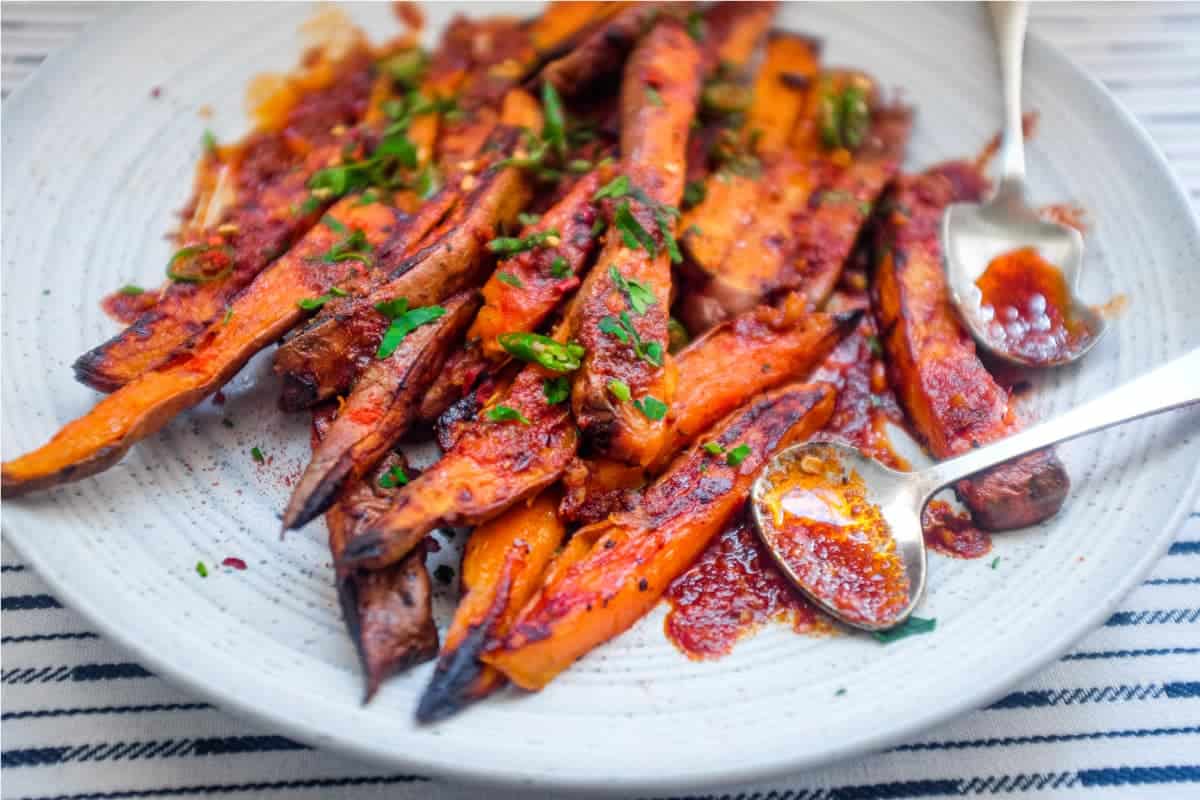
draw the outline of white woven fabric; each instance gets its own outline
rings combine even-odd
[[[765,786],[745,787],[725,797],[812,800],[969,796],[1128,798],[1200,798],[1200,513],[1187,520],[1169,554],[1111,618],[1068,655],[993,706],[926,733],[899,748]],[[3,635],[3,798],[20,798],[249,797],[452,798],[480,796],[481,792],[388,772],[308,748],[222,712],[155,677],[94,633],[79,615],[61,606],[7,545],[2,551]],[[1181,177],[1195,205],[1200,208],[1200,3],[1036,4],[1031,30],[1055,43],[1105,84],[1139,117]],[[84,24],[103,9],[93,4],[6,3],[0,6],[4,95],[33,73],[47,54],[70,43]],[[519,796],[488,791],[488,797]]]

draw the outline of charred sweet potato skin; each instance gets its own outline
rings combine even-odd
[[[223,315],[229,303],[269,262],[289,248],[320,216],[320,210],[306,214],[297,211],[309,197],[308,177],[347,147],[355,145],[356,133],[333,134],[330,130],[350,128],[364,116],[374,76],[370,53],[364,48],[357,48],[338,64],[330,66],[331,81],[300,96],[277,129],[256,132],[240,145],[206,155],[201,169],[223,170],[232,175],[234,201],[215,225],[187,235],[179,245],[204,245],[232,248],[231,270],[226,276],[206,283],[168,282],[156,298],[156,302],[125,330],[79,357],[73,366],[77,380],[99,391],[110,392],[188,349],[209,325]]]
[[[452,348],[457,345],[479,302],[475,293],[468,291],[454,296],[445,303],[443,316],[411,332],[388,358],[375,360],[365,368],[319,445],[314,448],[312,459],[297,484],[284,514],[284,528],[299,528],[330,506],[346,480],[360,477],[375,466],[399,440],[415,419],[422,396],[434,380]]]
[[[483,657],[522,688],[539,690],[576,659],[629,627],[655,605],[671,581],[687,568],[742,503],[758,470],[773,453],[818,431],[833,411],[834,391],[826,385],[800,385],[759,397],[721,423],[710,438],[729,449],[745,443],[751,453],[736,466],[697,447],[683,455],[646,491],[640,510],[579,530],[558,561],[551,565],[545,582],[519,615],[508,635]]]
[[[468,539],[461,568],[463,595],[446,636],[435,673],[418,706],[417,717],[420,722],[430,722],[450,715],[503,685],[506,678],[478,659],[486,643],[505,634],[514,618],[537,588],[547,565],[563,541],[566,529],[557,514],[558,494],[551,488],[527,503],[517,504],[500,516],[476,528]]]
[[[438,648],[438,632],[432,616],[432,589],[425,563],[425,547],[419,544],[404,560],[384,570],[336,570],[335,580],[346,626],[359,654],[366,677],[365,699],[369,700],[388,677],[408,667],[434,658]],[[396,490],[381,487],[378,479],[395,467],[408,468],[402,456],[390,454],[364,479],[356,478],[343,485],[337,501],[325,516],[328,528],[330,552],[336,563],[353,531],[387,506],[389,494]],[[329,423],[328,414],[317,414],[314,419],[314,447],[321,439]]]
[[[1018,425],[1006,391],[998,385],[976,355],[974,343],[962,327],[953,309],[941,264],[939,229],[943,208],[955,201],[978,201],[986,189],[986,181],[972,164],[952,161],[915,176],[902,176],[886,199],[877,233],[873,305],[883,339],[891,382],[914,427],[935,458],[950,458],[1009,435]],[[1064,467],[1052,451],[1040,451],[959,484],[958,492],[979,525],[996,531],[1032,524],[1050,516],[1060,508],[1070,485]]]
[[[402,297],[407,298],[410,308],[436,304],[452,294],[479,283],[489,262],[485,247],[502,224],[511,223],[529,198],[529,184],[523,173],[515,168],[498,166],[499,158],[477,178],[478,185],[462,199],[462,216],[450,216],[416,252],[403,258],[390,271],[390,277],[367,294],[338,305],[291,339],[276,355],[275,370],[285,378],[281,404],[287,410],[299,410],[345,391],[357,370],[370,360],[389,322],[374,306]],[[517,133],[510,130],[505,140],[511,145]]]
[[[688,131],[697,105],[701,63],[699,51],[682,26],[673,20],[662,20],[642,39],[627,63],[621,91],[622,141],[621,171],[636,191],[618,201],[617,212],[624,208],[655,241],[654,253],[625,239],[621,232],[610,231],[597,265],[580,289],[575,331],[586,352],[584,363],[573,379],[572,404],[578,424],[593,451],[629,463],[647,463],[659,448],[667,430],[663,419],[650,419],[629,402],[622,402],[610,391],[614,381],[625,384],[636,402],[651,397],[669,405],[674,395],[674,372],[667,353],[667,327],[671,288],[671,264],[662,227],[674,235],[675,219],[663,215],[662,206],[677,207],[682,196]],[[604,330],[605,322],[625,312],[640,341],[659,347],[661,365],[639,353],[631,336],[623,340]],[[651,292],[655,301],[638,313],[613,274],[625,281],[635,281]]]
[[[634,2],[628,5],[611,17],[596,24],[571,51],[550,62],[542,69],[540,78],[554,86],[559,92],[567,96],[573,96],[594,85],[600,80],[618,72],[633,46],[659,15],[665,12],[679,13],[670,6],[690,5],[685,3]]]
[[[325,223],[312,228],[289,253],[266,269],[233,302],[227,319],[214,323],[191,354],[172,364],[147,373],[106,397],[84,416],[64,426],[45,446],[2,465],[4,495],[13,496],[79,479],[97,473],[116,463],[133,444],[160,429],[173,417],[219,389],[259,350],[276,341],[304,315],[298,301],[325,294],[333,286],[361,273],[365,267],[357,261],[326,263],[321,256],[344,236]],[[359,205],[355,197],[341,201],[328,213],[346,229],[361,229],[373,250],[385,246],[389,239],[405,236],[408,217],[382,204]]]

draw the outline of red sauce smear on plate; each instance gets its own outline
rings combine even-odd
[[[1060,269],[1042,258],[1034,248],[1027,247],[1003,254],[994,259],[975,283],[982,293],[981,310],[990,336],[1000,348],[1032,363],[1039,364],[1055,363],[1071,357],[1086,347],[1093,338],[1084,321],[1072,313],[1069,291]]]
[[[671,607],[664,624],[666,636],[691,659],[711,659],[730,653],[737,642],[773,620],[789,624],[798,633],[827,633],[833,630],[831,621],[786,581],[759,540],[748,515],[742,513],[713,541],[695,564],[671,584],[664,596]]]
[[[811,595],[821,598],[826,605],[837,609],[846,620],[873,627],[886,627],[896,622],[909,601],[910,587],[904,564],[881,509],[868,498],[867,487],[858,472],[845,468],[836,450],[830,447],[817,447],[798,458],[772,468],[764,475],[770,485],[759,501],[763,536],[773,551]]]
[[[943,555],[956,558],[973,559],[982,557],[990,552],[992,547],[992,539],[989,534],[977,528],[968,512],[956,512],[946,501],[934,500],[928,504],[922,515],[922,525],[925,543],[928,548]]]

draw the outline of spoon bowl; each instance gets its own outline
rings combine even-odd
[[[931,498],[945,487],[1036,450],[1132,420],[1200,402],[1200,349],[1196,349],[1060,416],[1009,437],[919,471],[901,472],[888,468],[845,443],[827,442],[799,444],[781,451],[769,460],[752,485],[750,497],[753,520],[760,539],[785,576],[795,587],[834,618],[848,626],[873,631],[886,630],[904,622],[921,601],[926,585],[927,564],[921,514]],[[860,615],[838,606],[836,594],[841,585],[833,585],[817,571],[812,581],[792,567],[787,554],[779,550],[772,519],[778,511],[767,502],[777,480],[798,467],[831,488],[841,486],[856,473],[866,491],[856,497],[878,508],[886,523],[909,582],[907,605],[878,624],[864,624]],[[826,552],[816,536],[806,554],[810,556]],[[817,458],[818,469],[808,469],[803,460],[807,457]],[[842,470],[840,476],[830,465]]]
[[[1076,291],[1083,261],[1084,245],[1082,235],[1074,228],[1042,220],[1022,202],[1023,190],[1017,184],[1005,183],[987,204],[952,204],[943,215],[941,238],[944,264],[950,294],[962,320],[977,342],[989,353],[1005,361],[1024,367],[1059,366],[1081,358],[1098,342],[1108,328],[1105,317],[1077,297]],[[994,258],[1024,247],[1034,247],[1042,258],[1058,267],[1069,293],[1069,308],[1064,310],[1069,317],[1079,322],[1087,333],[1083,344],[1054,358],[1033,361],[1005,346],[991,331],[991,317],[985,313],[982,293],[976,282]]]
[[[923,595],[926,576],[926,556],[919,514],[914,516],[912,511],[928,492],[921,480],[922,473],[904,473],[889,468],[846,444],[835,442],[811,442],[792,446],[778,453],[765,468],[752,487],[751,506],[756,528],[776,564],[792,584],[826,612],[853,627],[872,632],[890,629],[909,616]],[[790,470],[807,456],[819,458],[822,462],[839,464],[845,478],[856,473],[868,487],[871,501],[879,507],[890,529],[908,580],[908,602],[892,619],[874,625],[860,618],[847,616],[820,591],[809,586],[790,561],[780,553],[766,533],[770,521],[765,496],[773,487],[775,475]]]
[[[1076,291],[1083,261],[1084,245],[1082,235],[1074,228],[1041,219],[1036,211],[1027,205],[1025,182],[1024,130],[1020,99],[1023,46],[1028,14],[1028,1],[989,2],[1004,92],[1005,120],[1001,153],[1001,178],[991,199],[986,204],[954,204],[944,213],[941,232],[942,256],[951,298],[967,328],[984,351],[1004,361],[1027,367],[1051,367],[1073,362],[1088,352],[1101,338],[1107,326],[1104,317],[1078,298]],[[1053,356],[1033,360],[1018,353],[992,332],[991,320],[984,312],[982,293],[975,283],[993,260],[1003,254],[1030,246],[1061,272],[1069,297],[1064,313],[1079,324],[1087,334],[1077,346],[1057,351]]]

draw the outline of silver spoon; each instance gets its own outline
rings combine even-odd
[[[1082,235],[1074,228],[1045,221],[1026,203],[1024,141],[1020,98],[1023,48],[1029,4],[1023,0],[1016,2],[989,2],[1003,83],[1005,115],[1001,154],[1001,175],[994,195],[984,204],[953,203],[944,214],[941,235],[944,266],[952,298],[964,322],[982,348],[1002,359],[1023,366],[1054,366],[1069,363],[1083,356],[1104,335],[1106,319],[1076,296],[1084,249]],[[985,311],[976,281],[995,257],[1022,247],[1035,247],[1042,258],[1059,267],[1069,293],[1071,308],[1063,310],[1082,322],[1090,337],[1072,352],[1054,360],[1034,362],[1010,350],[989,330],[990,317]]]
[[[1061,415],[1002,440],[916,472],[901,472],[888,468],[847,445],[829,442],[800,444],[781,451],[768,462],[751,488],[751,503],[755,524],[761,539],[785,575],[802,592],[840,622],[867,630],[885,630],[905,621],[921,600],[926,582],[926,557],[921,517],[925,505],[940,490],[960,480],[1039,449],[1132,420],[1200,402],[1200,349],[1196,349],[1106,394]],[[839,459],[845,476],[857,471],[866,485],[868,500],[880,508],[895,541],[909,581],[909,602],[894,618],[880,625],[869,625],[849,618],[815,587],[806,585],[772,544],[767,528],[773,523],[764,499],[772,488],[771,476],[811,454],[825,460],[831,449]]]

